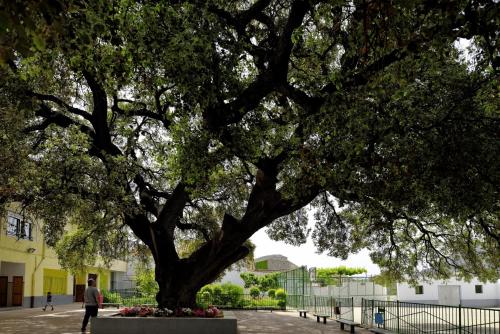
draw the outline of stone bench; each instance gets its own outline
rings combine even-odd
[[[323,323],[326,324],[326,319],[330,317],[330,315],[328,314],[313,314],[317,319],[318,324],[320,322],[320,318],[324,319],[323,320]]]
[[[343,331],[344,329],[344,325],[350,325],[350,333],[354,333],[355,327],[360,325],[361,324],[350,320],[344,319],[337,319],[336,321],[340,323],[340,326]]]
[[[307,316],[308,310],[298,310],[300,318],[301,317],[302,317],[302,313],[303,315],[303,317],[306,318],[307,318]]]

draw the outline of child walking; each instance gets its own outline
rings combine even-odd
[[[47,294],[46,303],[43,309],[43,311],[45,311],[47,307],[48,306],[50,305],[52,309],[51,309],[53,312],[54,308],[52,302],[52,297],[51,292],[48,292]]]

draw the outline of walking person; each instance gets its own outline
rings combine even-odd
[[[52,297],[51,292],[47,292],[46,303],[43,309],[43,311],[45,311],[47,307],[48,306],[50,305],[52,309],[51,309],[53,312],[54,308],[52,301]]]
[[[88,286],[84,293],[85,313],[83,320],[81,331],[85,332],[88,322],[90,317],[96,317],[98,313],[99,299],[99,292],[96,286],[96,281],[91,278],[88,281]]]

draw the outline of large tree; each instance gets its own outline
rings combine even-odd
[[[96,253],[106,258],[128,251],[128,228],[150,250],[155,262],[155,276],[160,288],[157,299],[161,307],[193,306],[197,291],[250,252],[246,241],[258,230],[267,226],[271,237],[301,245],[308,235],[306,205],[316,209],[316,225],[312,235],[319,250],[341,258],[368,246],[376,263],[403,278],[415,278],[422,274],[444,277],[452,275],[493,279],[499,276],[500,258],[499,204],[500,162],[498,79],[499,4],[494,1],[357,0],[157,1],[73,1],[69,6],[44,7],[54,20],[47,20],[44,11],[2,12],[2,17],[15,16],[9,22],[21,22],[0,36],[12,45],[4,46],[0,90],[2,123],[2,202],[19,201],[43,220],[48,243],[56,245],[64,265],[74,267],[91,260]],[[30,39],[18,39],[17,31],[32,31],[22,22],[37,22],[33,47],[25,48]],[[190,239],[197,249],[179,256],[179,240]],[[461,54],[456,42],[462,37],[470,43],[470,53]],[[68,222],[77,228],[61,237]]]

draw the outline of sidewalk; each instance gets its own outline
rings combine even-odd
[[[56,305],[54,311],[44,311],[40,308],[35,309],[25,308],[12,310],[8,310],[0,312],[0,332],[3,334],[36,334],[40,333],[63,334],[76,334],[81,333],[80,330],[84,312],[80,302],[67,305]],[[240,311],[233,311],[238,320],[238,330],[239,334],[277,334],[294,333],[317,334],[349,334],[349,331],[344,331],[340,330],[340,326],[333,320],[328,320],[326,325],[321,323],[317,323],[315,318],[309,317],[306,319],[299,317],[298,312]],[[116,313],[116,308],[99,309],[99,315]],[[365,334],[369,333],[366,329],[356,328],[356,334]]]
[[[55,305],[54,311],[47,310],[43,312],[42,308],[22,308],[0,311],[0,332],[3,334],[34,334],[43,333],[68,334],[81,333],[80,329],[84,313],[84,309],[81,307],[83,303],[75,303],[66,305]],[[115,313],[116,309],[107,308],[103,310],[99,309],[99,314],[108,313]]]

